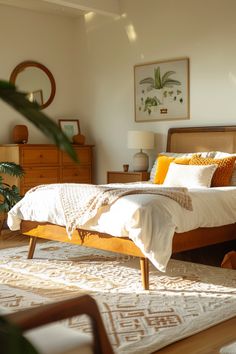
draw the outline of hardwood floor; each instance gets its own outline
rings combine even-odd
[[[29,237],[21,234],[20,231],[11,231],[8,229],[4,229],[1,231],[0,238],[0,249],[15,247],[22,245],[28,245],[29,243]],[[38,238],[38,242],[47,242],[47,241],[39,239]]]
[[[229,344],[232,342],[236,342],[236,330],[235,332],[236,324],[236,317],[221,323],[206,330],[198,333],[185,339],[181,340],[170,345],[152,354],[179,354],[183,353],[188,354],[213,354],[220,353],[220,348]],[[235,354],[236,351],[228,351],[227,354]]]

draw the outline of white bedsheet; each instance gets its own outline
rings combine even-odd
[[[134,242],[159,270],[164,271],[172,252],[172,240],[175,232],[182,233],[200,227],[209,227],[220,226],[236,222],[236,187],[211,188],[191,189],[189,191],[192,199],[193,211],[189,211],[183,208],[176,202],[167,197],[156,195],[146,194],[128,195],[121,198],[114,203],[109,209],[105,208],[98,213],[95,217],[84,225],[83,228],[108,233],[114,236],[125,236],[131,238]],[[60,225],[65,225],[64,217],[61,213],[61,206],[59,198],[53,189],[46,192],[36,193],[27,193],[25,197],[18,203],[14,206],[8,214],[8,224],[11,230],[19,230],[21,220],[29,220],[41,222],[48,222]],[[149,189],[152,184],[148,184]]]

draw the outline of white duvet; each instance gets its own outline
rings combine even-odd
[[[171,199],[160,195],[142,194],[137,194],[124,196],[119,199],[109,208],[102,208],[93,219],[86,223],[83,227],[85,229],[95,230],[117,236],[123,236],[131,238],[134,242],[157,268],[164,272],[172,252],[172,240],[175,232],[180,233],[201,227],[209,227],[220,226],[236,222],[236,187],[219,187],[213,188],[189,189],[193,207],[193,211],[187,210],[181,207],[178,203]],[[48,222],[65,226],[65,219],[61,212],[61,205],[58,194],[53,189],[36,193],[27,193],[23,199],[12,208],[8,214],[8,224],[11,230],[16,230],[20,229],[21,220],[28,220],[42,222]],[[148,184],[149,189],[152,184]],[[143,186],[148,185],[144,182]],[[120,184],[121,187],[125,185]]]

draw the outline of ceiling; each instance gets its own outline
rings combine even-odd
[[[42,12],[54,14],[64,15],[72,17],[77,17],[91,11],[108,15],[119,15],[119,0],[0,0],[0,4],[37,11]]]

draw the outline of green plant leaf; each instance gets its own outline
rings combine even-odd
[[[9,322],[2,316],[0,318],[0,337],[1,349],[1,353],[8,354],[37,354],[38,352],[34,348],[30,342],[23,336],[19,328],[13,324]]]
[[[169,79],[170,76],[176,73],[175,71],[167,71],[164,75],[163,73],[162,80],[162,84],[164,87],[164,83],[165,83],[167,79]]]
[[[182,83],[177,80],[167,79],[165,82],[164,86],[162,87],[171,87],[175,85],[182,85],[180,84]]]
[[[1,203],[0,204],[0,213],[8,212],[10,210],[9,207],[8,203],[5,201]]]
[[[31,102],[26,98],[26,94],[21,92],[17,91],[15,86],[8,82],[0,80],[0,98],[25,117],[29,121],[32,123],[47,136],[61,149],[67,152],[74,161],[78,161],[77,155],[72,146],[69,140],[65,134],[61,130],[56,123],[43,113],[40,109],[39,105]]]
[[[154,86],[154,79],[150,77],[148,77],[143,79],[138,83],[141,84],[150,84],[153,88]]]
[[[12,176],[21,177],[24,175],[24,171],[22,167],[19,165],[13,162],[0,162],[0,173],[8,174]]]
[[[160,68],[159,65],[156,69],[155,67],[154,70],[155,83],[154,85],[155,89],[161,89],[163,86],[162,85],[160,72]]]
[[[0,203],[0,211],[3,211],[8,212],[17,202],[21,200],[21,196],[20,196],[18,188],[14,185],[11,187],[4,187],[3,185],[1,186],[0,187],[0,193],[2,201],[2,203]]]

